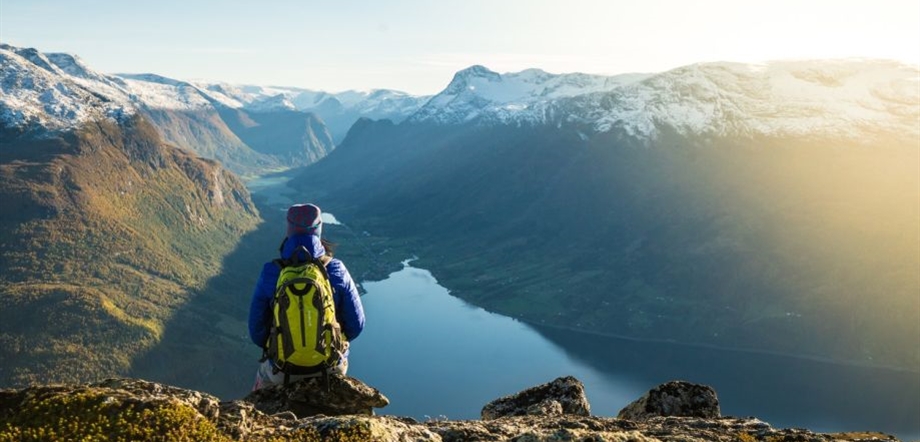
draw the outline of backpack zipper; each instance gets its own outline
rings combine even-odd
[[[306,347],[305,317],[303,296],[299,296],[300,324],[301,335],[302,341],[302,347]]]

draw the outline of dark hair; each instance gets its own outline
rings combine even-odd
[[[337,244],[330,241],[324,238],[321,238],[321,243],[325,250],[326,255],[330,258],[334,257],[334,253],[337,246]]]

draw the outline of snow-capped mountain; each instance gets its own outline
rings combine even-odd
[[[198,110],[214,108],[213,101],[209,95],[202,92],[197,86],[187,82],[173,79],[154,74],[118,74],[115,78],[121,81],[122,87],[135,104],[154,109],[183,110]]]
[[[314,113],[320,117],[328,127],[336,143],[342,140],[352,124],[360,118],[385,119],[398,123],[404,120],[414,113],[429,100],[431,96],[417,96],[398,91],[382,89],[367,91],[357,91],[353,90],[336,93],[331,93],[291,87],[269,87],[246,85],[241,86],[224,84],[195,83],[198,88],[210,98],[229,107],[249,110],[264,111],[271,109],[293,109]]]
[[[444,91],[434,96],[416,96],[392,90],[350,91],[332,93],[292,87],[272,87],[184,81],[151,74],[105,75],[90,69],[77,57],[66,54],[41,54],[38,50],[1,45],[0,54],[0,124],[23,132],[38,128],[58,130],[74,127],[93,118],[123,118],[141,109],[189,112],[220,112],[227,109],[255,112],[300,111],[315,113],[326,124],[334,143],[340,142],[356,120],[363,117],[413,123],[497,125],[546,125],[574,128],[584,135],[616,131],[642,139],[653,140],[664,130],[707,136],[735,136],[830,135],[854,139],[879,131],[920,134],[920,71],[919,67],[876,60],[785,61],[762,64],[708,63],[687,66],[661,73],[608,76],[581,74],[552,74],[536,69],[500,74],[478,65],[459,71]]]
[[[332,94],[322,93],[317,95],[314,106],[302,105],[297,107],[304,110],[319,109],[329,105],[333,100],[346,109],[374,119],[387,118],[397,123],[414,113],[432,97],[428,96],[417,96],[398,91],[383,89],[375,89],[368,91],[348,91]]]
[[[197,81],[191,82],[200,92],[211,100],[228,108],[241,109],[252,109],[264,111],[269,110],[274,106],[280,109],[295,109],[290,100],[296,88],[283,88],[246,85],[235,85],[223,83],[212,83]]]
[[[388,118],[399,122],[418,110],[431,97],[412,95],[394,90],[349,91],[334,93],[291,87],[240,85],[194,81],[189,82],[168,78],[153,74],[118,74],[114,77],[124,79],[127,89],[147,106],[164,109],[194,109],[209,105],[220,105],[230,108],[257,111],[286,110],[297,110],[316,113],[325,119],[331,110],[338,112],[350,112],[373,119]]]
[[[283,94],[279,94],[267,97],[251,103],[245,107],[248,110],[256,112],[268,112],[280,110],[296,110],[296,108],[292,102]]]
[[[408,120],[415,123],[428,122],[439,124],[534,124],[571,125],[597,133],[619,129],[636,137],[655,138],[665,125],[682,134],[723,135],[782,135],[833,134],[846,137],[857,137],[868,131],[889,130],[920,134],[920,68],[894,62],[867,60],[772,62],[767,64],[709,63],[692,65],[657,74],[637,74],[608,77],[582,74],[555,75],[534,69],[502,75],[477,65],[459,72],[445,90],[434,97]]]
[[[610,77],[582,74],[553,75],[538,69],[529,69],[521,72],[502,75],[478,65],[457,72],[445,90],[435,96],[409,119],[413,122],[433,122],[441,124],[455,124],[473,121],[500,123],[528,122],[534,124],[549,122],[551,118],[546,114],[549,105],[559,100],[587,94],[608,91],[640,81],[648,75],[630,74]]]
[[[100,74],[86,67],[79,58],[65,54],[43,54],[32,48],[18,48],[0,43],[0,126],[22,132],[46,130],[55,131],[74,127],[85,122],[101,118],[121,120],[136,112],[135,106],[117,79]]]
[[[341,139],[352,123],[362,117],[377,119],[385,118],[400,122],[419,109],[430,97],[413,95],[391,90],[349,91],[334,93],[291,87],[273,87],[185,81],[152,74],[102,74],[86,66],[78,57],[68,54],[44,54],[32,48],[19,48],[4,44],[0,48],[0,91],[0,124],[21,130],[32,127],[53,131],[71,128],[97,117],[121,117],[136,113],[138,108],[178,111],[214,110],[219,107],[258,112],[293,110],[315,113],[338,129],[337,139]]]
[[[276,100],[273,105],[280,108],[291,108],[304,111],[314,112],[325,118],[323,113],[333,109],[339,112],[353,112],[373,119],[388,118],[398,123],[416,111],[429,100],[431,96],[417,96],[398,91],[383,89],[364,91],[351,90],[335,93],[292,87],[271,87],[248,85],[232,85],[221,83],[208,83],[198,82],[194,84],[205,94],[229,107],[249,109],[271,107],[265,100]]]
[[[334,142],[323,122],[310,112],[297,111],[284,94],[251,94],[245,103],[219,92],[214,92],[192,83],[152,74],[106,75],[92,70],[78,58],[67,54],[43,54],[34,49],[24,49],[5,45],[0,48],[0,129],[14,137],[47,138],[105,119],[123,123],[131,116],[137,115],[152,125],[164,141],[207,158],[216,159],[235,172],[243,174],[260,173],[265,170],[306,165],[318,160],[334,148]]]

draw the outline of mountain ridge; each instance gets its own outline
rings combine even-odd
[[[591,76],[583,74],[550,74],[537,70],[500,74],[478,65],[458,72],[450,84],[408,119],[413,123],[458,124],[545,124],[576,127],[588,136],[621,128],[631,135],[654,140],[664,125],[685,135],[800,135],[819,131],[852,139],[873,133],[853,126],[888,125],[887,130],[918,134],[916,101],[901,101],[917,89],[918,67],[887,60],[842,60],[808,61],[781,61],[753,64],[719,62],[693,64],[654,74],[626,74],[615,76]]]
[[[547,120],[488,119],[493,102],[474,94],[456,106],[435,96],[426,107],[441,104],[459,111],[460,120],[430,121],[413,117],[399,124],[361,120],[336,150],[291,183],[358,230],[379,236],[396,261],[415,255],[456,296],[487,309],[529,322],[620,335],[783,352],[918,370],[920,359],[915,343],[920,278],[917,274],[920,214],[916,192],[920,175],[920,91],[886,95],[870,104],[893,103],[893,107],[867,108],[869,117],[850,128],[850,116],[824,112],[838,104],[807,89],[797,102],[791,92],[756,94],[757,88],[726,82],[712,88],[690,89],[688,99],[735,88],[750,96],[739,109],[719,111],[736,117],[717,120],[726,131],[675,127],[673,121],[644,118],[648,130],[638,131],[623,122],[596,133],[592,121],[570,122],[546,111]],[[842,77],[806,76],[820,91],[864,98],[885,89],[857,77],[872,77],[849,62],[817,72],[839,71]],[[654,77],[633,84],[639,89],[664,81],[666,86],[709,83],[709,71],[689,68],[670,71],[669,76],[688,75],[690,80]],[[606,107],[590,107],[600,97],[610,100],[607,107],[617,110],[616,92],[565,97],[560,103],[578,103],[606,118]],[[892,72],[886,62],[881,65],[883,84],[901,88],[904,72],[899,64]],[[787,131],[758,130],[759,124],[772,129],[800,118],[806,122]],[[653,104],[665,112],[675,108],[667,101],[634,106],[636,113]],[[853,91],[845,85],[855,76],[866,89]],[[736,66],[723,73],[717,64],[718,78],[735,78]],[[560,272],[550,279],[540,270],[550,264]],[[831,103],[803,113],[800,104]],[[741,77],[759,85],[762,78],[756,73]],[[530,90],[514,97],[541,97]],[[579,293],[558,299],[552,293]],[[563,108],[551,101],[543,109]]]
[[[658,73],[613,75],[553,74],[534,68],[502,75],[478,64],[459,71],[441,93],[430,96],[415,96],[392,90],[351,91],[331,93],[293,87],[271,87],[191,82],[172,79],[153,74],[125,74],[111,78],[91,71],[79,58],[66,54],[53,54],[49,58],[33,49],[20,49],[4,45],[7,50],[21,52],[48,72],[70,72],[86,87],[93,85],[118,108],[129,108],[132,102],[156,109],[194,111],[217,105],[247,111],[297,110],[317,113],[330,128],[334,144],[340,143],[353,122],[362,117],[437,124],[544,124],[576,128],[585,138],[620,129],[633,137],[652,141],[664,131],[673,130],[685,135],[785,136],[820,132],[851,140],[870,135],[883,125],[886,131],[920,132],[915,122],[920,116],[914,102],[901,100],[917,89],[918,67],[893,61],[856,59],[777,61],[754,64],[724,62],[698,63]],[[33,116],[41,112],[22,109],[24,99],[4,106]],[[7,125],[20,125],[24,116],[6,112]],[[62,103],[64,115],[80,115],[79,107]]]
[[[297,111],[301,119],[315,121],[300,127],[306,132],[290,133],[278,139],[287,149],[283,151],[273,146],[275,140],[253,139],[246,133],[237,134],[221,119],[224,103],[192,83],[168,78],[155,74],[127,75],[123,77],[109,76],[93,71],[77,57],[67,54],[43,54],[34,49],[3,45],[0,49],[0,66],[3,76],[0,88],[0,125],[18,132],[27,132],[37,137],[54,138],[58,132],[72,130],[93,120],[108,119],[119,123],[138,113],[145,114],[166,141],[205,157],[219,160],[238,173],[249,174],[308,164],[335,147],[325,127],[311,113]],[[267,98],[265,103],[257,103],[251,111],[263,114],[282,113],[290,121],[295,120],[282,105],[284,100],[276,103]],[[250,146],[240,138],[246,138],[255,145]]]

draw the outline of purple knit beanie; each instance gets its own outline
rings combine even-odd
[[[308,234],[321,236],[322,228],[321,212],[318,206],[311,204],[296,204],[288,208],[287,215],[287,236],[298,234]]]

